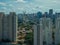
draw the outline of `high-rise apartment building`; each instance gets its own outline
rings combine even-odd
[[[52,45],[53,40],[52,37],[52,20],[49,18],[43,17],[42,19],[41,17],[39,21],[40,23],[34,26],[34,45]]]
[[[37,32],[38,34],[37,29],[37,25],[33,25],[34,33],[33,41],[34,39],[33,43],[34,41],[33,45],[37,45],[37,40],[38,42],[37,37]]]
[[[41,18],[39,22],[41,22],[39,24],[35,24],[33,27],[34,31],[34,45],[43,45],[43,33],[44,35],[43,31],[43,27],[42,20]]]
[[[9,35],[10,37],[8,38],[12,41],[16,41],[17,34],[18,24],[18,20],[16,19],[18,19],[15,13],[16,12],[10,12],[10,14],[8,16],[8,25]]]
[[[0,42],[2,39],[2,35],[3,29],[2,31],[3,28],[2,21],[4,14],[3,12],[0,12]]]
[[[18,19],[15,13],[16,12],[12,12],[8,15],[3,15],[3,13],[0,13],[0,18],[1,16],[0,21],[0,30],[1,28],[0,33],[0,40],[3,41],[1,40],[5,41],[9,41],[13,42],[17,41],[17,35],[18,23]]]
[[[55,20],[55,28],[56,26],[55,33],[55,45],[56,45],[60,44],[60,17],[57,17]]]
[[[46,45],[52,45],[52,20],[49,18],[45,18],[44,17],[43,22],[44,34],[44,41]]]
[[[40,22],[39,26],[40,24],[40,37],[38,36],[40,39],[40,40],[39,44],[42,45],[43,45],[44,35],[43,23],[43,19],[41,17],[39,21]],[[39,35],[39,34],[38,33],[38,35]]]
[[[5,41],[9,39],[6,37],[10,37],[8,35],[8,30],[7,21],[7,17],[8,16],[4,15],[2,21],[2,40],[4,40]]]

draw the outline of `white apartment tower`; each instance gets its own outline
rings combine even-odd
[[[43,29],[42,25],[43,27],[42,20],[41,18],[40,20],[40,24],[36,24],[33,26],[34,32],[34,45],[43,45]]]
[[[37,45],[37,25],[33,25],[34,33],[34,37],[33,38],[34,40],[33,43],[34,41],[33,45]]]
[[[56,29],[55,30],[55,45],[56,45],[60,44],[60,17],[56,18],[55,22],[56,20],[55,25]]]
[[[44,40],[46,44],[47,45],[52,45],[52,20],[49,18],[45,18],[44,17],[43,22],[44,34],[44,38],[45,36]]]
[[[43,45],[43,41],[44,35],[43,24],[43,19],[41,17],[39,21],[40,21],[40,45]]]
[[[36,25],[34,25],[34,45],[52,45],[52,20],[49,18],[40,18],[39,22],[40,20],[40,23]]]

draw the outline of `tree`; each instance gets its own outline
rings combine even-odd
[[[31,32],[32,33],[28,33],[25,38],[25,39],[27,42],[28,43],[31,45],[33,45],[33,33]]]

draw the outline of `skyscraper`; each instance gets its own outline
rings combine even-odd
[[[50,9],[49,11],[49,15],[53,15],[53,9]]]
[[[43,24],[43,19],[41,17],[39,21],[40,22],[39,26],[40,24],[40,37],[38,36],[40,39],[40,43],[39,41],[40,45],[43,45],[44,35]],[[39,34],[38,33],[38,35],[39,35]]]
[[[42,17],[44,18],[40,18],[39,22],[41,22],[39,24],[35,25],[34,30],[34,44],[37,45],[52,45],[53,40],[52,37],[52,20],[50,18]]]
[[[56,26],[55,33],[55,45],[56,45],[60,44],[60,17],[57,17],[55,20],[55,28]]]
[[[15,40],[16,42],[17,33],[18,23],[17,19],[18,19],[15,13],[16,12],[10,12],[10,14],[8,16],[8,28],[9,32],[8,30],[9,38],[10,40],[14,42]]]
[[[2,39],[2,31],[3,33],[2,27],[3,29],[2,21],[4,13],[2,12],[0,12],[0,42]]]
[[[46,38],[44,38],[46,45],[52,45],[52,20],[50,18],[46,18],[46,20],[44,17],[43,25],[44,23],[43,27],[44,25],[44,37]]]
[[[34,41],[33,45],[37,45],[37,25],[33,25],[34,33],[33,41],[34,39],[33,43]]]
[[[16,40],[17,38],[16,39],[17,35],[18,23],[18,19],[15,13],[16,12],[12,12],[8,15],[3,14],[5,13],[0,13],[0,40],[3,41],[7,41],[14,42],[18,40]]]
[[[8,16],[4,15],[2,21],[2,28],[3,26],[2,31],[2,40],[7,41],[9,39],[6,37],[10,37],[8,35],[8,30],[7,21],[7,17]]]
[[[35,24],[33,27],[34,31],[34,45],[43,45],[43,33],[44,35],[43,30],[43,26],[42,28],[43,24],[42,26],[42,20],[41,18],[39,22],[41,22],[39,24]]]

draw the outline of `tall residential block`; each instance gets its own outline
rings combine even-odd
[[[0,42],[2,39],[2,35],[3,29],[2,31],[3,28],[3,24],[2,26],[3,23],[2,22],[4,14],[3,12],[0,12]]]
[[[14,13],[16,12],[10,12],[10,14],[8,15],[3,14],[5,13],[0,13],[0,40],[3,41],[8,41],[13,42],[17,41],[17,36],[18,24],[18,19],[16,14]]]
[[[16,38],[17,38],[17,34],[18,24],[18,19],[15,13],[16,12],[10,12],[10,14],[8,16],[8,28],[9,32],[8,30],[9,38],[11,41],[17,41]]]
[[[35,24],[33,27],[34,31],[34,45],[43,45],[43,29],[42,25],[43,27],[42,23],[42,19],[41,18],[39,22],[41,22],[39,24]]]
[[[47,45],[52,45],[52,20],[49,18],[44,18],[43,21],[44,33],[44,38],[45,36],[44,40],[46,44]]]
[[[56,45],[60,44],[60,17],[59,17],[55,19],[55,28],[56,26],[55,33],[55,45]]]

